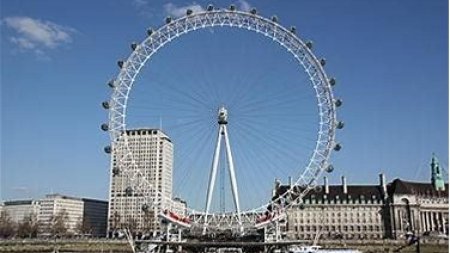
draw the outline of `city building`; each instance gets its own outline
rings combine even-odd
[[[58,194],[48,194],[44,198],[40,200],[40,210],[38,215],[38,219],[41,224],[41,233],[44,235],[48,234],[52,234],[52,231],[54,224],[55,217],[60,216],[62,220],[64,220],[66,229],[68,233],[77,234],[77,226],[83,216],[83,202],[80,198],[76,198],[62,195]]]
[[[106,236],[108,202],[100,200],[72,197],[59,194],[47,194],[44,198],[37,200],[13,200],[3,202],[1,206],[1,212],[7,213],[13,223],[21,223],[25,221],[34,221],[38,224],[40,236],[46,236],[54,234],[55,220],[59,219],[64,229],[65,234],[79,235],[81,234],[93,236]]]
[[[108,230],[112,236],[120,230],[126,228],[139,232],[160,231],[161,225],[158,216],[163,210],[172,208],[172,181],[173,159],[173,145],[169,137],[162,131],[158,129],[133,129],[126,131],[128,147],[126,148],[121,141],[112,149],[111,158],[111,170],[108,221]],[[133,173],[123,173],[124,168],[129,171],[134,169]],[[128,177],[132,174],[139,175],[136,177]],[[161,192],[162,196],[154,193],[157,191]],[[132,158],[127,154],[132,153]],[[146,187],[151,184],[154,187]]]
[[[2,206],[2,212],[6,212],[13,222],[14,222],[18,223],[30,218],[32,219],[36,219],[40,208],[39,201],[31,200],[14,200],[10,201],[5,201]]]
[[[422,234],[439,233],[448,235],[449,219],[449,198],[448,185],[444,181],[444,176],[436,158],[433,155],[431,163],[431,183],[426,183],[410,182],[397,179],[392,182],[389,187],[391,228],[390,235],[394,238],[398,238],[407,232],[412,232]]]
[[[103,237],[106,236],[107,223],[108,205],[107,201],[92,199],[82,198],[83,204],[83,222],[84,230],[90,234],[90,235]]]
[[[287,238],[312,240],[319,232],[322,239],[381,239],[385,238],[396,239],[404,238],[407,234],[425,235],[432,234],[448,234],[448,221],[449,217],[448,210],[448,185],[444,182],[442,172],[434,156],[431,165],[431,182],[427,183],[421,182],[410,182],[395,178],[391,183],[387,184],[384,174],[380,174],[379,183],[375,185],[349,185],[343,176],[341,185],[329,185],[326,176],[322,186],[308,192],[302,201],[297,200],[297,204],[287,210],[287,220],[282,229]],[[285,192],[291,187],[299,187],[290,185],[282,185],[277,181],[274,191],[275,197]],[[294,188],[294,192],[302,189]]]
[[[186,216],[187,214],[187,202],[184,200],[178,197],[176,197],[173,199],[172,206],[170,209],[172,211],[181,216]]]
[[[346,178],[342,177],[342,185],[328,185],[328,178],[324,178],[324,184],[322,188],[317,187],[315,190],[309,191],[303,199],[303,203],[287,210],[287,223],[284,229],[288,238],[295,239],[313,240],[320,231],[321,238],[338,239],[380,239],[384,237],[383,211],[386,201],[386,194],[383,180],[384,176],[380,176],[380,185],[347,185]],[[291,186],[287,185],[277,185],[278,193],[285,192]]]

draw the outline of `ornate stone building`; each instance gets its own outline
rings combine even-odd
[[[419,234],[426,234],[433,232],[443,234],[448,234],[449,218],[449,203],[448,184],[445,184],[442,173],[436,158],[433,156],[431,164],[431,183],[421,183],[404,181],[396,178],[389,186],[389,199],[391,222],[391,226],[390,237],[397,238],[409,232]]]
[[[384,174],[380,174],[378,185],[348,185],[344,176],[341,185],[328,185],[328,179],[324,177],[324,185],[309,192],[303,199],[303,204],[295,206],[287,210],[287,221],[284,229],[286,237],[293,239],[301,239],[312,240],[319,232],[322,239],[381,239],[386,238],[399,239],[408,233],[424,235],[432,233],[448,234],[448,184],[444,183],[442,172],[434,156],[431,165],[432,174],[431,183],[408,182],[397,178],[387,185]],[[274,194],[281,194],[293,186],[276,183]]]
[[[328,185],[326,177],[323,187],[309,192],[303,200],[304,204],[287,210],[287,215],[286,236],[291,239],[302,239],[311,240],[320,232],[321,238],[330,239],[381,239],[384,237],[385,225],[383,221],[389,219],[385,216],[389,214],[384,211],[387,201],[387,193],[383,175],[381,175],[380,185],[347,185],[346,178],[342,177],[342,185]],[[280,186],[280,190],[285,187],[290,186]]]

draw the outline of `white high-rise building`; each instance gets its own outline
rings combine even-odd
[[[172,193],[173,149],[173,145],[169,137],[159,129],[133,129],[131,130],[126,130],[128,145],[128,150],[132,152],[132,159],[135,165],[131,165],[130,158],[126,156],[127,149],[119,147],[123,144],[119,143],[113,148],[111,156],[111,171],[108,222],[108,228],[111,233],[124,228],[129,228],[134,230],[143,232],[156,231],[160,230],[158,214],[165,209],[169,209],[171,205]],[[164,194],[165,198],[157,197],[157,204],[149,203],[149,199],[144,197],[156,190]],[[129,177],[131,173],[123,173],[124,168],[128,171],[135,169],[139,173],[139,177],[133,178]],[[153,190],[145,186],[149,184],[153,186]],[[147,181],[140,186],[136,186],[143,182],[141,181]]]

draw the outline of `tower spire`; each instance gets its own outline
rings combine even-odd
[[[443,177],[442,172],[439,166],[439,163],[436,157],[435,153],[432,153],[431,166],[431,180],[432,184],[436,191],[445,191],[445,183]]]

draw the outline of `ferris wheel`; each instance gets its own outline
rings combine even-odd
[[[266,18],[259,15],[255,9],[246,12],[238,10],[233,5],[226,9],[217,9],[210,5],[203,11],[197,12],[188,9],[185,16],[175,19],[167,17],[163,26],[158,29],[147,29],[147,37],[140,43],[132,43],[132,54],[124,61],[119,61],[120,73],[107,84],[112,88],[112,97],[101,105],[109,111],[109,122],[101,125],[101,129],[110,133],[111,145],[105,148],[105,152],[121,154],[116,159],[122,173],[129,178],[134,192],[146,201],[141,211],[145,211],[151,206],[165,199],[169,202],[172,200],[151,183],[141,171],[130,146],[127,131],[127,116],[131,90],[142,68],[159,50],[181,36],[197,30],[226,27],[255,32],[277,43],[283,48],[287,50],[306,75],[315,95],[318,123],[313,149],[307,163],[295,177],[293,186],[259,206],[243,210],[240,205],[239,190],[233,157],[232,145],[227,128],[229,121],[233,122],[232,113],[226,105],[218,105],[215,114],[215,146],[209,173],[204,209],[187,208],[184,216],[176,213],[172,210],[163,210],[159,216],[184,228],[200,228],[204,231],[219,229],[232,229],[240,231],[263,227],[284,217],[285,209],[295,205],[302,206],[302,199],[310,191],[318,187],[317,179],[323,171],[332,172],[334,167],[328,162],[331,152],[340,150],[341,146],[335,139],[336,129],[342,129],[345,123],[337,120],[336,109],[342,105],[342,101],[334,97],[332,88],[336,83],[336,79],[328,77],[324,69],[326,61],[315,56],[312,50],[312,42],[305,42],[297,36],[295,27],[287,28],[280,25],[276,16]],[[230,180],[234,210],[225,212],[211,212],[211,201],[218,171],[218,165],[221,154],[225,158]]]

